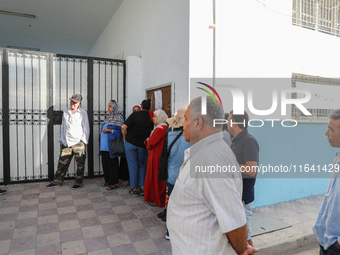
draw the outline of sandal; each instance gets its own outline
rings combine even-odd
[[[119,185],[115,184],[113,185],[109,185],[107,188],[107,190],[113,190],[119,188]]]
[[[154,207],[158,206],[153,202],[150,202],[149,205],[153,207]]]
[[[104,183],[103,182],[102,187],[106,187],[110,185],[108,183]]]
[[[129,180],[122,182],[121,187],[126,187],[130,184]]]
[[[134,195],[137,191],[138,193],[138,189],[134,191],[135,190],[131,189],[128,191],[130,192],[128,193]]]

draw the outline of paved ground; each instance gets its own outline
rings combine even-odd
[[[0,197],[0,254],[7,254],[16,255],[23,254],[27,255],[34,254],[103,254],[107,255],[112,254],[171,254],[171,246],[169,241],[165,240],[165,224],[155,216],[163,209],[152,207],[144,202],[142,197],[138,198],[134,197],[128,193],[129,188],[120,188],[113,191],[108,191],[101,186],[102,179],[84,180],[85,187],[79,190],[72,190],[73,181],[65,182],[64,186],[51,189],[45,189],[46,183],[9,186],[7,194]]]
[[[315,246],[314,248],[308,249],[303,250],[299,251],[289,254],[290,255],[319,255],[319,246]]]
[[[171,246],[170,241],[165,240],[165,224],[156,217],[163,208],[152,207],[145,203],[142,197],[134,197],[128,193],[129,188],[120,188],[113,191],[108,191],[101,186],[103,178],[91,180],[84,180],[84,187],[79,190],[71,190],[73,182],[69,181],[65,182],[64,186],[51,189],[45,189],[46,183],[11,185],[7,187],[8,191],[6,195],[0,197],[0,254],[20,255],[41,254],[45,255],[54,254],[106,254],[120,254],[124,255],[133,254],[171,254]],[[323,196],[316,196],[254,209],[254,214],[268,214],[292,225],[293,227],[253,237],[254,242],[256,247],[260,248],[258,255],[289,254],[309,255],[318,254],[315,249],[306,251],[307,247],[316,247],[317,243],[311,229],[315,221]]]
[[[254,209],[253,212],[255,215],[264,213],[277,218],[292,225],[292,227],[253,237],[254,245],[261,250],[256,254],[261,255],[298,254],[306,249],[318,247],[318,243],[314,234],[312,228],[315,223],[319,210],[321,204],[323,200],[323,195],[319,195],[291,201]],[[318,254],[314,249],[306,254]]]

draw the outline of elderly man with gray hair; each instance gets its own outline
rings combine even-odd
[[[320,255],[340,255],[340,149],[334,159],[332,173],[326,193],[313,230],[316,236],[320,246]],[[331,146],[334,147],[340,148],[340,108],[332,112],[330,116],[330,120],[328,124],[328,128],[325,134],[326,135]]]
[[[224,254],[253,254],[258,250],[247,244],[247,231],[246,218],[241,199],[242,195],[242,179],[239,167],[235,156],[228,145],[224,142],[221,130],[221,125],[214,125],[214,119],[223,119],[224,113],[222,106],[214,102],[211,97],[206,97],[206,104],[207,114],[203,115],[201,110],[202,106],[202,100],[200,96],[191,102],[186,111],[183,126],[184,139],[193,145],[185,151],[183,166],[181,166],[180,173],[169,200],[167,220],[167,226],[171,235],[172,254],[205,254],[209,255]]]
[[[88,144],[90,132],[89,122],[87,113],[84,109],[80,108],[82,97],[80,94],[74,94],[70,99],[70,107],[64,110],[62,119],[61,134],[60,143],[61,141],[60,154],[57,170],[52,182],[45,187],[48,188],[53,188],[59,185],[60,187],[63,183],[69,166],[73,156],[75,156],[75,160],[77,164],[77,170],[74,183],[72,189],[77,189],[81,188],[83,181],[86,156],[86,144]]]

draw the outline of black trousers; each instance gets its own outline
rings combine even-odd
[[[129,172],[128,167],[127,160],[125,156],[126,155],[124,155],[120,157],[119,175],[119,179],[121,179],[125,181],[128,181],[129,179]]]
[[[103,151],[101,151],[103,169],[105,182],[109,184],[109,185],[113,185],[118,183],[119,169],[119,161],[118,157],[113,158],[110,158],[109,152]]]
[[[320,255],[340,255],[340,249],[335,246],[335,244],[334,244],[327,249],[329,250],[324,250],[324,249],[320,244]]]

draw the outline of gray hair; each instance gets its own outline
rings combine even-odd
[[[330,115],[330,118],[336,120],[340,119],[340,109],[335,109],[337,110],[332,111]]]
[[[330,118],[336,120],[340,119],[340,109],[335,109],[337,110],[333,110],[330,115]],[[339,130],[340,128],[340,123],[339,125]]]
[[[224,117],[224,112],[223,108],[220,103],[216,99],[216,104],[210,96],[206,96],[207,109],[207,113],[206,115],[202,115],[201,110],[202,101],[201,97],[196,98],[191,101],[190,105],[190,118],[192,119],[196,119],[197,117],[201,117],[205,123],[209,126],[211,130],[221,130],[221,129],[223,125],[221,124],[215,124],[215,128],[214,125],[214,119],[223,119]]]

